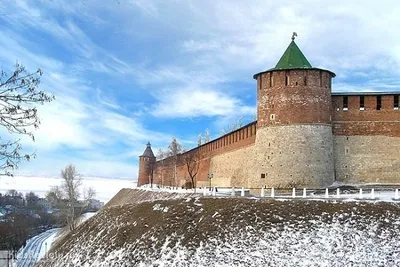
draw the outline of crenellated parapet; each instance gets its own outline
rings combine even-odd
[[[399,98],[400,92],[370,92],[366,93],[355,92],[351,93],[334,93],[332,97],[333,117],[333,126],[334,134],[339,136],[342,135],[350,136],[357,135],[372,135],[395,136],[400,137],[400,121]]]

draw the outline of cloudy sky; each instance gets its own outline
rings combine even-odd
[[[24,1],[2,0],[0,4],[0,68],[9,71],[17,61],[33,71],[40,67],[44,72],[40,88],[56,95],[56,102],[40,107],[41,127],[36,133],[36,142],[23,140],[24,150],[37,152],[37,157],[34,161],[22,164],[16,174],[31,175],[56,176],[67,163],[74,163],[83,175],[137,179],[137,156],[143,152],[147,141],[151,141],[154,148],[165,147],[174,135],[188,148],[196,144],[197,135],[209,129],[213,138],[217,137],[225,126],[240,116],[245,122],[254,119],[256,96],[253,74],[274,66],[288,45],[293,31],[298,33],[297,43],[314,67],[326,68],[337,73],[333,87],[333,91],[394,91],[400,89],[400,35],[398,29],[400,22],[400,1],[336,1],[331,5],[325,1],[299,0],[295,1],[221,0],[166,1],[138,0],[78,0],[72,1],[50,0],[34,0]]]

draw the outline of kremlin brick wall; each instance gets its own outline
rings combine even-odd
[[[331,98],[333,144],[333,155],[335,180],[346,183],[391,183],[396,184],[400,183],[400,110],[394,108],[394,95],[381,95],[381,109],[377,111],[377,95],[364,95],[364,110],[360,110],[360,95],[348,95],[348,109],[343,111],[343,95],[334,95]],[[259,188],[267,184],[268,177],[264,178],[256,177],[255,168],[257,155],[255,142],[257,130],[257,122],[254,122],[190,151],[201,154],[201,161],[197,178],[197,187],[210,186],[209,174],[213,174],[210,185],[221,187],[240,187]],[[170,186],[184,186],[190,179],[185,166],[181,159],[184,155],[180,155],[177,166],[177,185],[173,179],[173,166],[171,157],[157,162],[154,174],[154,183]],[[293,169],[293,159],[278,157],[280,151],[276,151],[275,165],[280,161],[283,168]],[[281,177],[282,181],[274,183],[278,187],[284,187],[290,184],[290,177]],[[314,140],[315,145],[323,145],[325,140]],[[301,150],[296,150],[292,155],[302,155]],[[289,151],[289,147],[281,147],[277,150]],[[303,178],[311,177],[309,173],[302,173]],[[289,138],[294,138],[286,132],[281,134]],[[275,111],[277,119],[283,114]],[[271,162],[272,158],[265,162]],[[293,116],[294,121],[297,116]],[[287,144],[291,143],[287,140]]]
[[[242,179],[242,175],[234,175],[235,171],[240,172],[246,162],[252,161],[253,155],[247,155],[246,148],[254,146],[257,128],[256,127],[256,121],[241,128],[220,137],[207,143],[197,147],[185,153],[198,153],[201,159],[198,173],[196,177],[197,182],[197,186],[210,186],[209,174],[213,175],[211,182],[212,186],[229,187],[233,184],[236,186],[243,186],[247,187],[247,177]],[[157,161],[154,174],[154,183],[169,186],[182,186],[191,180],[187,172],[187,168],[183,161],[184,154],[179,154],[177,161],[177,185],[175,184],[173,175],[174,167],[174,159],[170,157],[166,159]]]
[[[347,110],[343,106],[343,95],[336,95],[332,96],[333,115],[334,151],[336,179],[348,183],[377,183],[400,184],[400,110],[394,107],[394,95],[386,94],[388,95],[381,95],[381,106],[379,110],[377,109],[378,101],[378,95],[364,95],[364,108],[360,108],[360,95],[351,95],[347,96]]]
[[[400,110],[394,108],[394,95],[381,95],[381,106],[380,110],[377,110],[377,95],[364,95],[364,109],[360,111],[360,95],[353,95],[347,96],[348,102],[347,110],[344,110],[343,105],[343,95],[335,95],[332,97],[333,117],[333,123],[334,135],[350,135],[364,135],[368,136],[373,135],[378,135],[400,137]]]

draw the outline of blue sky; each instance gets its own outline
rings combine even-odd
[[[39,67],[44,71],[41,88],[56,95],[56,102],[39,107],[42,124],[36,135],[36,143],[24,138],[22,142],[26,151],[36,151],[38,157],[31,162],[22,164],[16,174],[25,175],[57,176],[65,164],[74,163],[83,175],[137,179],[137,158],[143,151],[147,142],[151,140],[154,150],[166,147],[174,135],[188,148],[196,144],[197,135],[209,129],[213,138],[218,136],[222,129],[238,118],[249,122],[255,117],[256,89],[252,75],[274,66],[288,45],[293,31],[298,33],[297,43],[313,66],[329,69],[337,74],[333,87],[333,91],[399,91],[400,55],[400,35],[398,31],[400,8],[400,1],[335,1],[334,6],[322,1],[253,1],[196,1],[110,0],[106,1],[84,0],[68,1],[46,0],[16,1],[6,0],[0,2],[0,69],[10,70],[17,61],[33,71]]]

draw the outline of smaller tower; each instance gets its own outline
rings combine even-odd
[[[137,185],[138,187],[145,184],[150,184],[152,183],[154,170],[156,159],[152,150],[150,142],[148,142],[146,148],[144,152],[140,157],[139,155],[139,167],[138,180]]]

